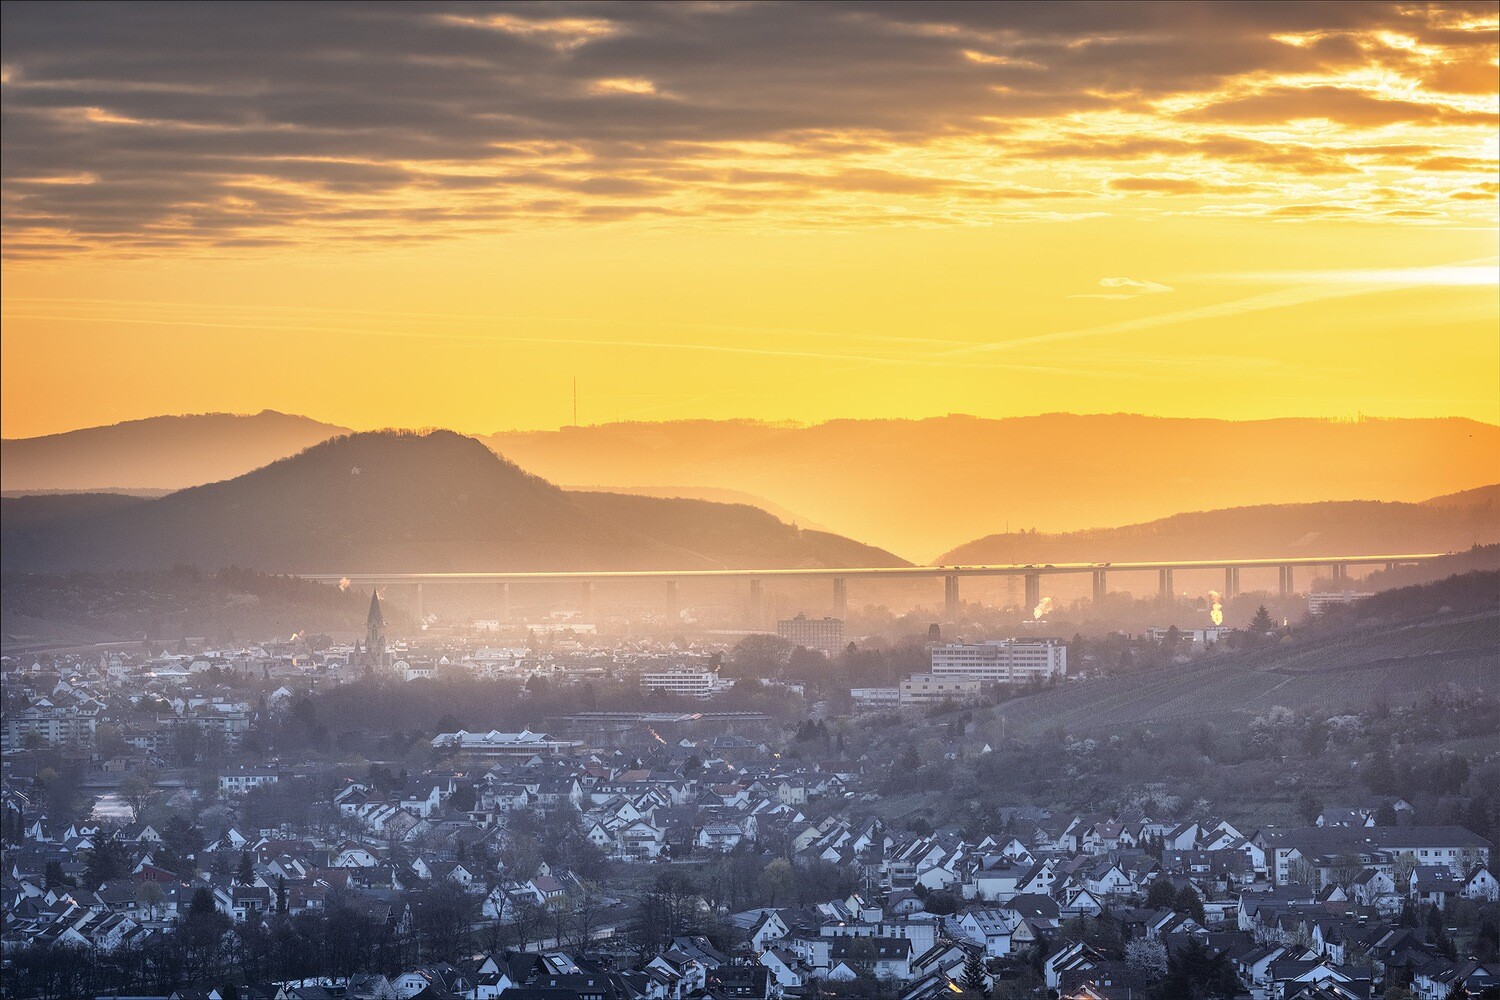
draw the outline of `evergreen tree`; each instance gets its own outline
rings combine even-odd
[[[85,880],[88,887],[96,890],[102,883],[123,877],[129,872],[130,865],[122,845],[112,838],[104,838],[90,852],[86,869]]]
[[[52,860],[46,863],[44,870],[44,885],[47,890],[59,890],[70,886],[70,883],[64,873],[60,861]]]
[[[1371,761],[1363,776],[1368,789],[1376,795],[1387,795],[1394,794],[1396,782],[1395,774],[1388,751],[1383,746],[1377,748],[1372,755]]]
[[[234,878],[236,883],[244,885],[254,884],[255,874],[252,859],[249,852],[242,852]]]
[[[1180,892],[1177,896],[1173,906],[1175,911],[1192,918],[1201,925],[1205,922],[1205,915],[1202,901],[1198,894],[1191,885],[1184,885]]]
[[[1175,908],[1177,898],[1177,893],[1170,880],[1163,876],[1158,876],[1152,882],[1145,901],[1145,907],[1149,909],[1162,909]]]
[[[969,953],[965,961],[959,984],[967,991],[975,994],[988,995],[988,986],[985,965],[981,954],[976,950]]]
[[[1174,1000],[1178,998],[1209,998],[1229,1000],[1239,994],[1239,982],[1225,952],[1212,955],[1206,945],[1194,937],[1184,946],[1169,957],[1167,974],[1160,986],[1160,996]]]
[[[1275,624],[1265,606],[1261,604],[1255,613],[1248,627],[1248,631],[1253,635],[1259,637],[1275,630]]]
[[[1444,926],[1440,923],[1436,931],[1434,946],[1439,955],[1452,961],[1457,960],[1457,952],[1456,947]]]

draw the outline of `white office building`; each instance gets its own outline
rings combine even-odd
[[[1023,684],[1034,681],[1043,681],[1066,675],[1066,645],[1059,639],[1012,639],[972,643],[951,643],[934,646],[931,652],[931,676],[939,678],[961,676],[994,683]]]
[[[660,691],[674,696],[706,699],[731,688],[735,682],[731,680],[721,680],[717,671],[698,667],[675,667],[662,670],[645,672],[641,678],[641,687],[648,691]]]

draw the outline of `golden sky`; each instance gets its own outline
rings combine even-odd
[[[8,438],[164,413],[281,409],[355,427],[442,425],[472,432],[570,423],[572,381],[579,381],[579,419],[918,417],[955,411],[999,417],[1060,410],[1251,418],[1297,415],[1465,416],[1500,421],[1500,307],[1497,303],[1497,6],[1390,4],[704,5],[7,5],[3,38],[3,320],[0,415]]]

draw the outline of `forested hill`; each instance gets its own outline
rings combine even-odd
[[[5,440],[0,455],[0,487],[9,492],[63,490],[178,489],[237,476],[348,431],[305,417],[268,410],[251,415],[221,413],[155,417],[31,438]]]
[[[1471,498],[1453,495],[1495,482],[1500,427],[1467,419],[1291,420],[1238,421],[1115,414],[1051,414],[993,419],[958,414],[924,419],[835,420],[808,426],[725,420],[614,423],[546,431],[505,430],[481,439],[497,453],[565,488],[726,499],[733,493],[780,517],[854,537],[924,562],[966,541],[1021,527],[1055,533],[1150,521],[1183,511],[1356,499],[1413,502],[1437,495],[1465,507]],[[153,418],[5,443],[0,458],[0,487],[9,493],[61,490],[177,489],[238,476],[347,431],[317,420],[268,411],[254,415],[208,414]]]
[[[1021,532],[993,535],[959,546],[938,558],[941,564],[1030,563],[1172,559],[1182,560],[1380,553],[1450,552],[1500,541],[1500,502],[1493,487],[1421,503],[1353,501],[1257,506],[1185,513],[1141,524],[1057,534]]]
[[[13,531],[8,521],[1,558],[6,571],[27,571],[243,567],[272,572],[368,572],[501,570],[760,568],[859,564],[899,565],[896,556],[835,535],[800,530],[752,507],[700,501],[569,493],[499,458],[477,440],[446,431],[364,433],[340,437],[237,478],[52,521],[35,513]],[[77,504],[73,497],[27,497],[32,504]]]

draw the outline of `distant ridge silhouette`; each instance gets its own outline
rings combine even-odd
[[[554,483],[585,484],[592,490],[747,500],[762,509],[869,542],[923,563],[974,539],[1023,528],[1055,533],[1151,521],[1186,511],[1355,499],[1415,502],[1488,485],[1499,479],[1500,427],[1461,418],[1340,421],[1301,418],[1241,422],[1118,414],[1096,415],[1053,414],[997,420],[958,415],[920,420],[839,420],[817,425],[702,420],[609,424],[540,432],[503,432],[480,438],[497,452]],[[267,411],[253,416],[209,415],[158,418],[4,443],[0,458],[0,484],[6,492],[181,487],[232,478],[346,431],[305,418]]]
[[[57,496],[4,499],[6,529],[0,559],[6,571],[157,569],[186,565],[207,569],[236,566],[272,572],[346,572],[787,567],[860,564],[899,565],[900,559],[884,551],[832,534],[800,530],[750,506],[596,493],[571,494],[504,461],[475,439],[446,431],[365,433],[341,436],[234,479],[184,490],[156,499]],[[24,512],[12,530],[11,510]]]

